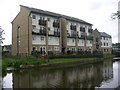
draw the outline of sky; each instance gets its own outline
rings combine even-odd
[[[105,32],[112,36],[112,41],[113,43],[117,43],[118,41],[118,21],[117,19],[113,20],[111,18],[112,13],[116,13],[118,10],[118,1],[120,0],[1,0],[0,5],[0,12],[1,10],[0,17],[0,25],[4,31],[6,33],[2,36],[6,39],[3,41],[3,45],[7,45],[12,44],[12,25],[11,23],[12,21],[19,12],[20,10],[20,6],[18,5],[22,5],[31,7],[40,9],[57,13],[73,17],[81,19],[90,23],[93,24],[93,29],[97,28],[100,32]]]

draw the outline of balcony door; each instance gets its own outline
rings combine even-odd
[[[46,52],[46,47],[44,46],[40,46],[40,54],[45,54]]]

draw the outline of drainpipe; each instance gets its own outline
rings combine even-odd
[[[29,52],[30,52],[29,47],[30,49],[29,44],[29,39],[30,41],[29,36],[29,19],[31,12],[30,12],[28,16],[28,55],[28,57],[30,53]]]

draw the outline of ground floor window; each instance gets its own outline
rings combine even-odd
[[[36,47],[32,47],[32,51],[35,51],[36,49]]]

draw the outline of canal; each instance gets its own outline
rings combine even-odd
[[[19,70],[8,73],[7,74],[3,79],[3,87],[6,88],[95,88],[96,90],[100,88],[115,88],[119,86],[120,84],[120,61],[117,61],[113,62],[109,60],[105,60],[107,61],[103,61],[96,63],[80,65],[79,64],[71,66],[47,67],[37,69],[33,69],[27,70],[29,69],[23,70]]]

